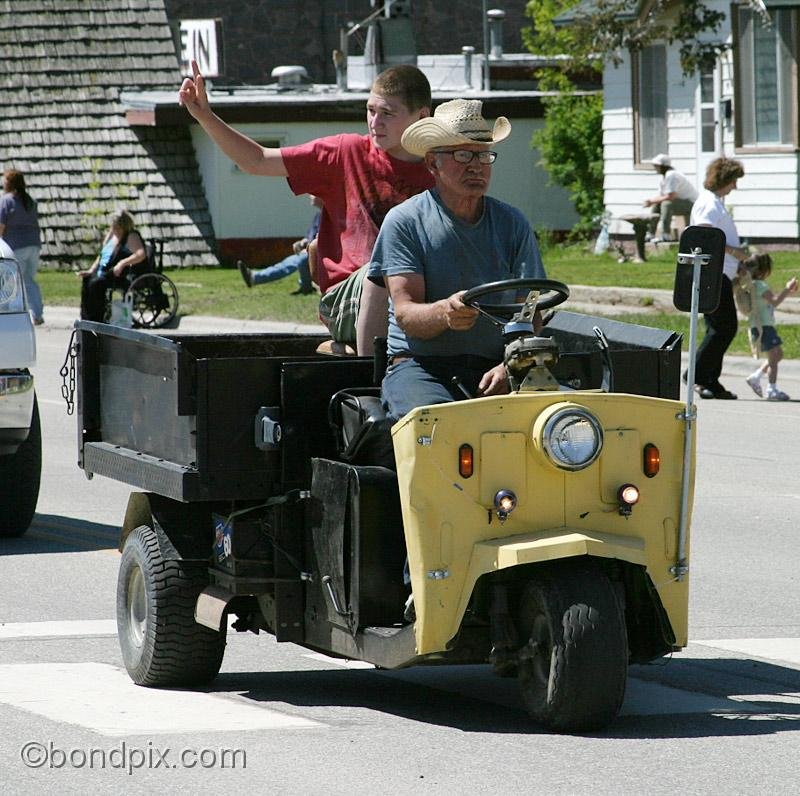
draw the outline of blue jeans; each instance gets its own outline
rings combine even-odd
[[[22,277],[31,315],[34,320],[40,320],[43,316],[43,301],[39,286],[35,279],[39,264],[40,252],[40,246],[19,247],[14,252]]]
[[[472,396],[477,396],[478,384],[484,374],[500,363],[482,357],[465,355],[459,356],[437,356],[403,359],[390,365],[382,382],[381,394],[385,410],[397,421],[415,407],[464,400],[467,396],[452,380],[456,378]]]
[[[312,287],[309,265],[309,260],[307,250],[297,254],[292,254],[275,264],[258,270],[252,270],[251,275],[254,285],[262,284],[275,281],[298,271],[298,280],[299,288],[304,291],[310,291]]]

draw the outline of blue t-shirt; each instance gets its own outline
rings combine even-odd
[[[132,253],[127,245],[127,235],[122,241],[118,242],[116,238],[112,236],[109,240],[104,243],[100,253],[100,257],[96,274],[99,276],[104,275],[109,269],[109,264],[114,265],[122,259],[129,257]],[[119,250],[116,249],[119,244]]]
[[[469,224],[454,216],[442,203],[434,188],[409,199],[389,211],[381,227],[367,272],[372,281],[383,285],[383,277],[407,273],[420,273],[425,279],[425,301],[431,303],[456,293],[485,283],[514,278],[545,278],[545,273],[536,239],[527,220],[518,209],[490,197],[484,197],[484,212],[477,223]],[[469,354],[485,357],[500,362],[503,350],[501,330],[482,315],[469,331],[447,330],[432,339],[424,340],[407,336],[396,322],[393,303],[389,301],[388,354],[392,355],[407,352],[421,356],[446,356]]]
[[[32,199],[31,209],[26,209],[22,199],[13,192],[3,193],[0,199],[0,223],[5,225],[3,238],[13,250],[31,246],[41,246],[41,241],[36,204]]]

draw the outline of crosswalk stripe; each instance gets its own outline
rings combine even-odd
[[[705,640],[692,641],[692,643],[738,653],[743,655],[772,660],[784,661],[791,664],[800,665],[800,638],[739,638],[737,639]]]
[[[240,731],[267,729],[304,729],[324,726],[318,722],[280,712],[258,704],[245,702],[237,695],[219,695],[192,691],[148,689],[134,685],[125,672],[108,664],[88,663],[0,664],[0,702],[63,723],[77,725],[107,736],[147,735],[193,732]]]
[[[23,623],[0,623],[0,639],[13,639],[47,637],[115,636],[117,635],[117,629],[116,620],[66,620],[64,621],[47,621]]]

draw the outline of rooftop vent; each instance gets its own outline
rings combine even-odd
[[[301,65],[284,65],[273,68],[270,76],[276,80],[279,89],[291,89],[296,88],[306,83],[310,82],[306,68]]]

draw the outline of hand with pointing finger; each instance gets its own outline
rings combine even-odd
[[[185,78],[179,90],[178,97],[179,104],[185,106],[194,119],[210,112],[210,108],[207,96],[204,79],[195,60],[191,60],[191,64],[193,73],[193,78],[187,77]]]

